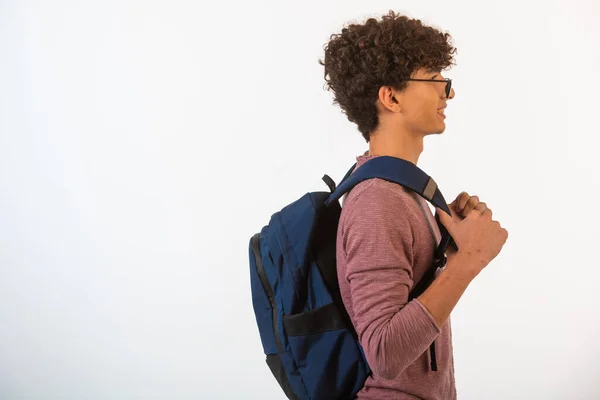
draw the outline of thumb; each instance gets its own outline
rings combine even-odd
[[[439,219],[441,223],[445,226],[449,233],[453,230],[455,222],[454,221],[450,215],[443,210],[439,208],[436,207],[436,210],[439,216]]]

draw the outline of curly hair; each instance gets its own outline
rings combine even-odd
[[[357,124],[359,130],[368,143],[370,139],[370,133],[378,126],[379,120],[376,105],[380,86],[390,86],[402,91],[407,85],[406,79],[410,78],[413,72],[420,68],[441,71],[454,64],[453,55],[457,50],[451,45],[451,36],[432,27],[424,25],[417,19],[410,19],[406,16],[397,14],[391,10],[380,19],[370,18],[363,24],[350,24],[339,33],[331,35],[330,40],[324,47],[325,53],[324,61],[318,60],[324,67],[324,77],[329,90],[334,93],[334,104],[339,104],[343,113],[347,115],[349,121]]]

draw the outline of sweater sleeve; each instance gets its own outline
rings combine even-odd
[[[384,379],[393,379],[425,352],[441,330],[431,315],[418,299],[408,302],[409,293],[413,285],[413,236],[406,210],[406,201],[397,193],[388,189],[372,185],[356,197],[348,211],[343,228],[343,235],[346,264],[345,278],[349,284],[356,329],[367,359],[373,372]]]

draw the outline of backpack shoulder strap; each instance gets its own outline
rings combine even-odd
[[[351,168],[335,190],[324,203],[327,205],[337,201],[346,193],[359,183],[366,180],[374,178],[378,178],[399,184],[412,190],[418,194],[436,207],[441,209],[450,214],[450,210],[444,198],[435,181],[417,166],[409,161],[394,157],[388,156],[381,156],[369,160],[352,174],[353,168]],[[447,231],[439,219],[439,215],[436,214],[436,220],[442,234],[442,238],[439,246],[436,252],[436,258],[442,258],[447,246],[450,245],[457,249],[456,245]]]

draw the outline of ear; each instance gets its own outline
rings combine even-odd
[[[402,112],[402,107],[403,93],[397,91],[389,86],[382,86],[379,90],[378,95],[378,99],[380,104],[386,109],[392,112]]]

